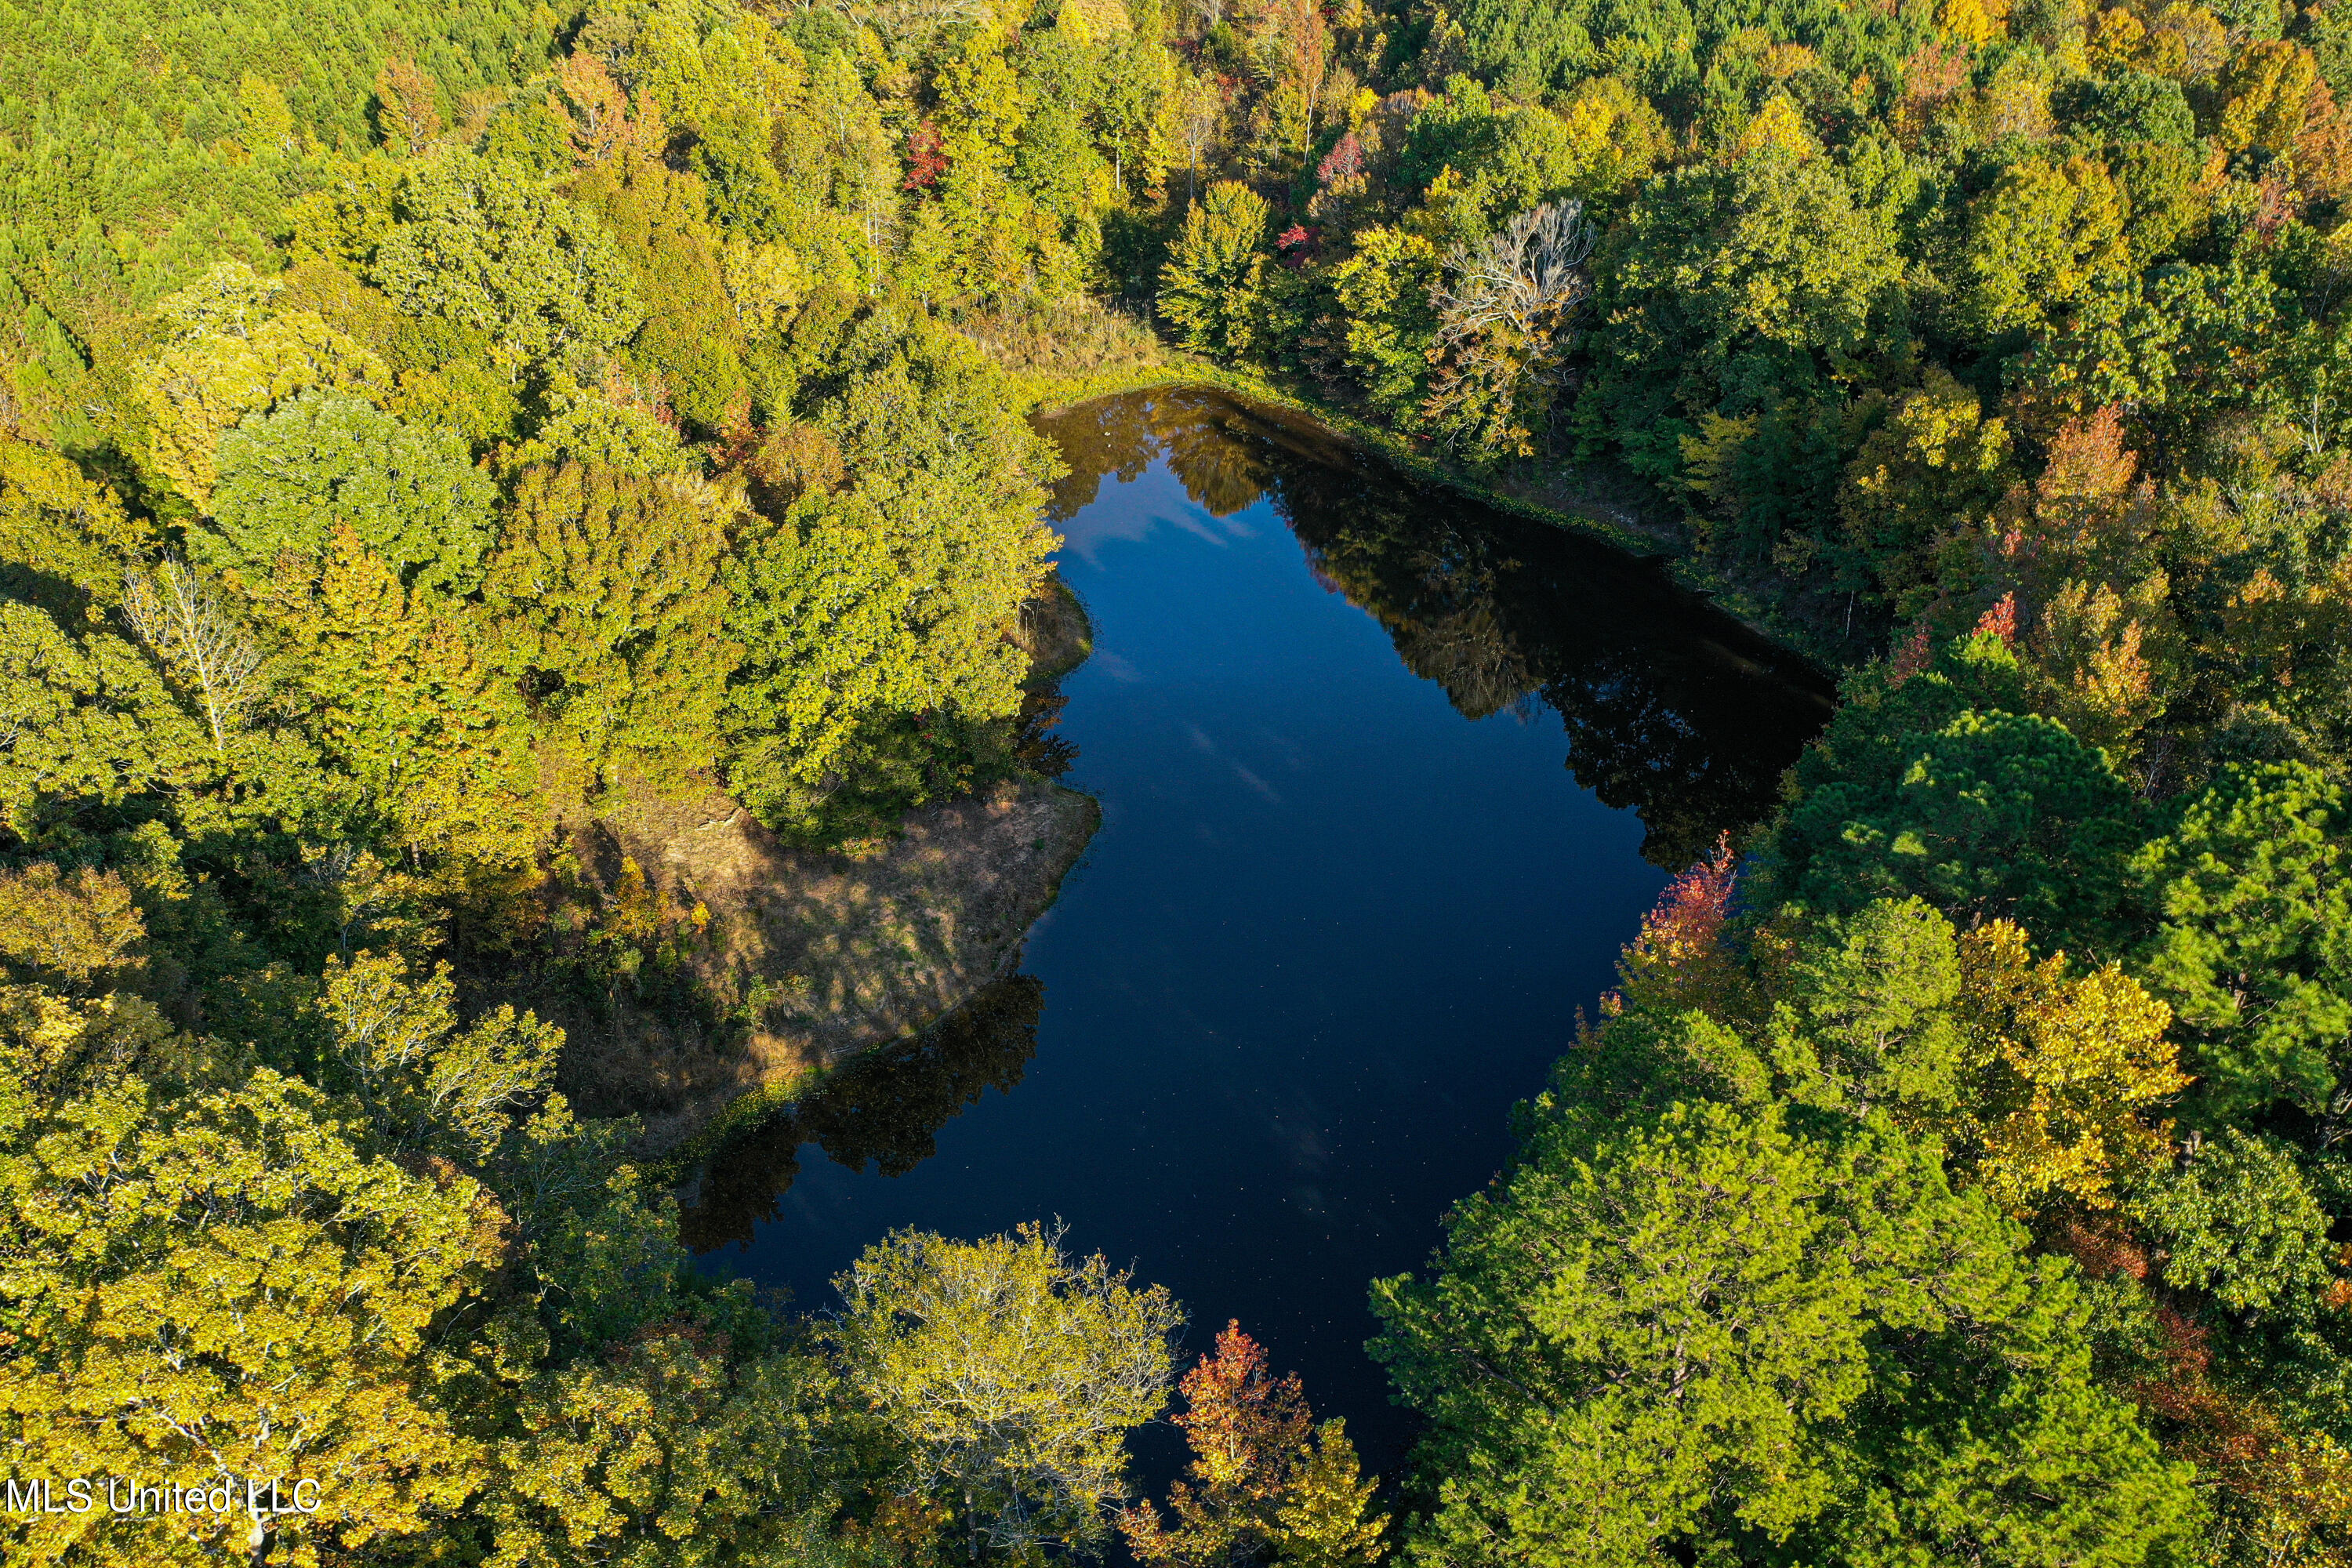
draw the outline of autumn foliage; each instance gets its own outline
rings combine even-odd
[[[1976,1151],[1978,1180],[2004,1205],[2022,1210],[2054,1191],[2096,1207],[2110,1204],[2116,1187],[2163,1157],[2169,1145],[2161,1108],[2191,1082],[2179,1068],[2177,1047],[2166,1037],[2171,1010],[2115,964],[2072,976],[2063,953],[2034,963],[2026,934],[2014,921],[1995,921],[1961,936],[1960,952],[1970,1088],[1961,1120],[1965,1142]]]
[[[1709,855],[1671,880],[1643,921],[1638,937],[1625,947],[1619,963],[1620,990],[1602,1000],[1603,1016],[1612,1016],[1633,1004],[1673,1012],[1694,1006],[1717,1010],[1733,1005],[1746,992],[1738,960],[1726,946],[1726,930],[1738,878],[1738,860],[1726,832]]]
[[[1185,1408],[1171,1420],[1185,1434],[1192,1457],[1183,1478],[1171,1484],[1166,1521],[1148,1500],[1120,1514],[1118,1523],[1136,1559],[1152,1568],[1233,1568],[1276,1560],[1324,1568],[1359,1568],[1377,1561],[1387,1518],[1368,1511],[1375,1483],[1358,1478],[1356,1456],[1339,1420],[1314,1425],[1297,1374],[1273,1375],[1264,1349],[1234,1321],[1218,1334],[1213,1352],[1204,1356],[1179,1384]]]

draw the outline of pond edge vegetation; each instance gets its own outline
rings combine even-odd
[[[1922,0],[1763,6],[1749,0],[1203,0],[752,9],[718,0],[367,1],[347,16],[234,1],[203,16],[137,1],[10,9],[0,77],[0,691],[11,717],[0,788],[0,1429],[19,1475],[331,1479],[329,1510],[253,1548],[282,1563],[981,1564],[1098,1552],[1115,1530],[1154,1564],[1723,1562],[2271,1564],[2352,1561],[2352,798],[2351,11],[2268,0]],[[1150,310],[1181,348],[1434,447],[1517,511],[1522,479],[1622,468],[1654,488],[1726,603],[1835,649],[1846,699],[1769,827],[1686,872],[1630,943],[1613,992],[1424,1270],[1376,1284],[1380,1356],[1429,1435],[1393,1510],[1238,1331],[1183,1383],[1192,1468],[1165,1508],[1132,1505],[1121,1441],[1175,1391],[1174,1303],[1051,1233],[882,1238],[841,1277],[835,1316],[782,1316],[690,1268],[672,1205],[627,1162],[628,1121],[582,1112],[599,1047],[686,1062],[811,1009],[815,982],[599,834],[623,806],[682,810],[719,784],[782,842],[862,853],[908,813],[1047,770],[1003,633],[1043,579],[1053,458],[1017,418],[1024,374],[1140,353],[1099,300]],[[12,1560],[196,1562],[250,1546],[245,1521],[185,1514],[0,1521]],[[919,967],[924,933],[894,918],[867,934]]]

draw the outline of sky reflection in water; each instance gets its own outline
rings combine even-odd
[[[1367,1281],[1423,1261],[1446,1205],[1484,1183],[1508,1156],[1507,1108],[1537,1089],[1671,868],[1769,810],[1779,774],[1827,715],[1827,689],[1809,673],[1637,563],[1557,531],[1483,510],[1353,459],[1327,436],[1202,392],[1114,398],[1046,421],[1074,470],[1058,493],[1063,571],[1096,617],[1097,655],[1068,680],[1061,731],[1079,751],[1068,782],[1102,800],[1105,826],[1030,943],[1023,971],[929,1038],[901,1044],[846,1069],[817,1100],[738,1142],[704,1175],[685,1224],[709,1270],[791,1289],[804,1306],[832,1306],[829,1278],[894,1226],[974,1235],[1060,1215],[1070,1239],[1171,1287],[1190,1307],[1194,1352],[1234,1316],[1304,1377],[1318,1414],[1346,1415],[1370,1465],[1393,1472],[1412,1428],[1365,1354]]]

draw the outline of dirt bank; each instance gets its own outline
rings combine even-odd
[[[841,853],[788,848],[725,794],[688,800],[638,793],[573,836],[573,852],[584,871],[607,890],[620,886],[634,861],[662,910],[698,912],[688,965],[710,1016],[707,1023],[680,1022],[676,1009],[645,1008],[617,994],[602,1013],[547,1005],[569,1033],[562,1086],[583,1114],[642,1116],[644,1153],[672,1150],[742,1094],[787,1086],[859,1052],[916,1033],[1016,967],[1028,930],[1051,904],[1100,821],[1091,797],[1034,776],[910,813],[892,837]],[[1055,578],[1013,637],[1034,658],[1039,696],[1091,650],[1090,627],[1074,595]]]

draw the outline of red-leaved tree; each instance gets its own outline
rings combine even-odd
[[[1619,964],[1620,989],[1602,998],[1603,1013],[1614,1016],[1633,1006],[1678,1013],[1695,1007],[1719,1014],[1731,1006],[1746,987],[1746,977],[1723,939],[1738,878],[1738,863],[1727,832],[1721,835],[1713,852],[1671,881],[1643,920],[1637,938],[1624,947]]]
[[[908,156],[908,170],[902,183],[902,189],[912,191],[931,187],[947,171],[949,163],[942,136],[932,121],[924,118],[909,132]]]

